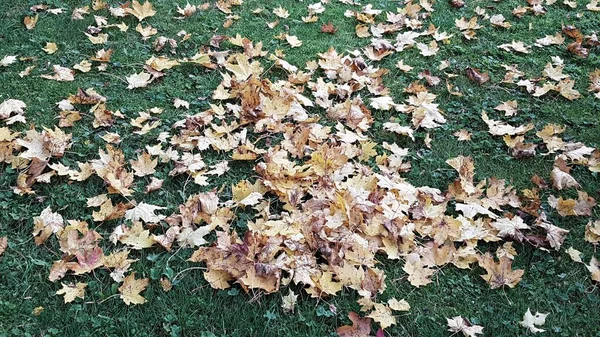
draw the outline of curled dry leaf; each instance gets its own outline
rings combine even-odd
[[[469,67],[467,67],[465,71],[468,78],[472,81],[480,85],[481,85],[489,81],[489,75],[480,71],[477,69]]]

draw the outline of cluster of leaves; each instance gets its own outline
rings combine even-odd
[[[17,97],[0,103],[0,120],[8,126],[0,128],[0,160],[19,170],[12,192],[19,195],[36,194],[36,184],[80,183],[96,177],[104,182],[105,192],[87,199],[94,223],[117,223],[108,237],[111,244],[102,244],[103,236],[85,221],[66,219],[49,207],[32,220],[35,245],[56,239],[62,255],[50,268],[48,279],[53,282],[104,268],[119,285],[120,298],[128,305],[145,303],[142,294],[150,279],[134,277],[130,252],[153,247],[170,251],[176,247],[197,249],[188,260],[205,265],[204,279],[215,289],[226,289],[237,283],[242,289],[273,293],[295,284],[312,297],[336,296],[345,288],[356,290],[365,319],[351,312],[352,325],[338,328],[340,336],[368,336],[373,319],[382,330],[397,323],[394,313],[411,310],[405,299],[383,299],[387,276],[378,266],[378,256],[401,261],[409,283],[418,288],[429,285],[437,272],[448,264],[464,270],[477,265],[487,272],[480,276],[493,288],[516,287],[525,271],[511,267],[517,253],[512,242],[526,243],[545,250],[560,250],[569,231],[552,224],[546,213],[556,211],[561,216],[591,216],[596,203],[571,174],[573,165],[600,173],[600,150],[559,137],[566,128],[552,123],[535,132],[537,143],[528,142],[534,124],[514,126],[480,112],[490,135],[501,137],[515,159],[540,155],[555,157],[553,169],[547,174],[555,191],[576,189],[578,199],[549,196],[546,209],[539,194],[550,187],[540,176],[533,177],[536,188],[518,191],[505,180],[490,178],[476,180],[474,160],[463,155],[446,160],[458,177],[444,189],[413,185],[402,175],[411,170],[409,150],[392,141],[379,143],[369,135],[384,130],[416,142],[415,134],[426,132],[425,147],[432,147],[430,134],[447,123],[437,95],[431,92],[443,79],[425,70],[405,88],[406,99],[393,98],[383,78],[389,71],[376,63],[406,49],[417,48],[423,57],[433,56],[456,37],[435,27],[431,22],[433,3],[423,0],[417,4],[410,1],[393,13],[355,4],[344,15],[356,19],[356,37],[371,38],[363,49],[345,53],[330,49],[300,68],[286,61],[283,51],[267,52],[261,43],[244,37],[216,35],[192,57],[179,57],[176,47],[191,36],[183,30],[176,39],[159,36],[152,41],[156,55],[144,61],[141,70],[124,78],[129,90],[142,90],[184,64],[221,72],[222,80],[210,97],[210,108],[196,113],[190,112],[138,152],[137,158],[128,158],[119,146],[122,137],[110,129],[125,114],[111,108],[110,97],[102,96],[100,88],[82,88],[57,103],[59,126],[19,130],[12,125],[25,124],[27,105]],[[85,34],[92,45],[106,45],[110,28],[128,32],[127,17],[138,19],[136,30],[144,41],[158,34],[158,30],[145,22],[157,13],[150,2],[130,2],[116,8],[97,0],[90,7],[74,8],[70,20],[82,20],[94,11],[94,23]],[[538,78],[528,78],[516,65],[502,65],[507,72],[499,85],[521,89],[537,98],[553,92],[570,101],[584,96],[574,88],[575,79],[564,73],[565,60],[553,56]],[[131,199],[137,178],[148,177],[144,190],[147,194],[160,190],[164,181],[155,175],[158,168],[172,167],[168,177],[185,176],[197,186],[213,188],[208,192],[193,194],[171,214],[164,214],[165,207]],[[77,123],[88,123],[102,131],[106,147],[98,149],[98,157],[77,163],[76,170],[60,160],[71,147],[73,136],[68,130]],[[103,49],[70,68],[56,64],[52,73],[39,75],[45,80],[74,81],[79,72],[108,72],[113,49]],[[501,15],[488,16],[485,9],[476,8],[477,16],[455,20],[462,39],[475,40],[482,20],[506,30],[512,25]],[[159,127],[165,106],[140,111],[129,123],[134,134],[144,135]],[[560,31],[575,40],[566,48],[580,58],[598,46],[596,35],[567,26]],[[236,162],[252,162],[254,173],[230,186],[214,186],[217,178],[225,175]],[[448,320],[449,330],[472,337],[484,329],[459,316]],[[67,303],[85,296],[86,283],[64,283],[59,292]],[[214,5],[227,16],[226,27],[239,18],[231,10],[242,1],[224,0]],[[521,325],[537,333],[546,315],[527,312]],[[600,220],[590,220],[584,238],[592,244],[600,244]],[[529,7],[515,9],[513,15],[543,15],[547,10],[541,2],[532,1]],[[469,67],[464,70],[466,77],[480,86],[490,81],[488,73]],[[376,126],[374,112],[394,112],[411,121],[407,126],[395,118]],[[178,6],[179,19],[186,20],[212,4]],[[326,9],[327,1],[310,5],[304,23],[315,22]],[[517,40],[497,47],[507,52],[530,53],[532,48]],[[519,113],[517,101],[506,101],[494,109],[510,117]],[[589,93],[600,99],[600,69],[590,74]],[[447,92],[452,96],[463,96],[452,82],[462,74],[444,73]],[[560,33],[537,40],[535,46],[562,45],[565,40]],[[245,232],[232,226],[241,211],[253,213]],[[301,39],[284,32],[276,37],[294,48],[302,47]],[[595,282],[600,282],[600,264],[593,256],[587,267]],[[291,289],[283,301],[285,310],[292,311],[298,297]],[[266,64],[285,73],[284,79],[268,79]],[[38,4],[30,10],[60,15],[62,10]],[[225,154],[227,159],[211,165],[204,159],[211,153]],[[481,243],[502,242],[494,253],[479,250]],[[25,29],[35,29],[39,14],[24,18]],[[188,110],[191,103],[178,98],[173,101],[174,108]],[[279,6],[272,13],[283,21],[291,14]],[[17,62],[17,56],[7,55],[0,62],[3,68]],[[461,130],[454,135],[461,141],[470,141],[469,131]],[[335,34],[337,29],[330,23],[321,27],[322,33]],[[572,247],[567,251],[575,262],[585,263]],[[413,69],[401,60],[395,66],[405,73]],[[50,54],[57,51],[57,45],[49,42],[43,50]],[[173,286],[165,277],[160,284],[166,292]],[[6,237],[0,240],[0,256],[7,246]],[[34,64],[20,73],[30,77]],[[448,69],[448,62],[441,62],[438,70]],[[273,30],[280,22],[267,24]],[[231,50],[220,47],[226,42]]]

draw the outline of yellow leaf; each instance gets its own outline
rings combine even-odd
[[[48,42],[43,50],[48,54],[54,54],[58,49],[56,43],[52,42]]]
[[[130,8],[126,8],[125,11],[130,14],[134,16],[140,21],[141,21],[147,17],[155,16],[156,12],[153,8],[152,4],[148,1],[146,1],[143,5],[141,4],[136,0],[134,0],[132,3]]]
[[[139,279],[135,279],[135,273],[132,273],[124,279],[123,283],[118,289],[120,293],[120,297],[126,305],[135,304],[142,304],[146,302],[146,299],[139,294],[147,287],[149,282],[149,278]]]
[[[88,284],[79,282],[75,285],[71,284],[67,285],[68,284],[62,284],[63,288],[56,292],[57,295],[64,295],[64,303],[69,303],[75,300],[77,297],[83,299],[84,297],[84,290],[87,285]]]
[[[209,269],[209,270],[203,273],[205,279],[208,281],[212,288],[217,289],[226,289],[230,287],[228,281],[234,280],[227,272],[220,270],[213,269]]]
[[[39,18],[37,14],[34,17],[28,16],[25,17],[23,22],[27,29],[27,30],[31,30],[34,29],[37,23],[38,19]]]
[[[391,309],[386,305],[379,303],[374,304],[375,310],[365,317],[372,318],[375,322],[379,323],[382,329],[386,329],[388,327],[396,324],[396,320],[392,313]]]
[[[134,171],[134,175],[141,177],[154,174],[158,161],[158,159],[151,160],[152,158],[145,150],[142,154],[138,155],[138,161],[131,160],[131,166]]]

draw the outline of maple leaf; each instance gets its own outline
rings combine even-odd
[[[289,312],[293,313],[297,302],[298,295],[297,295],[291,290],[289,290],[289,292],[287,296],[282,296],[282,304],[281,306],[284,311],[285,312]]]
[[[42,78],[53,80],[61,82],[66,81],[74,81],[74,76],[75,72],[69,68],[63,67],[59,65],[53,65],[53,69],[54,73],[53,75],[46,74],[39,76]]]
[[[386,329],[388,327],[396,324],[396,318],[392,315],[392,311],[387,305],[379,303],[374,303],[374,310],[369,315],[365,316],[371,318],[376,322],[379,323],[382,329]]]
[[[160,214],[156,215],[154,212],[158,210],[166,209],[167,208],[148,204],[143,202],[139,202],[133,209],[129,210],[125,213],[125,218],[134,222],[140,219],[147,223],[157,223],[166,217]]]
[[[574,262],[583,263],[583,261],[581,257],[581,252],[577,250],[572,247],[571,247],[567,249],[566,250],[567,253]]]
[[[212,288],[217,289],[226,289],[230,287],[229,281],[233,280],[233,277],[228,273],[226,271],[209,268],[208,271],[204,272],[203,275],[206,281],[208,281]]]
[[[56,234],[60,233],[63,229],[64,223],[63,217],[57,213],[53,213],[49,206],[42,211],[40,215],[34,218],[34,227],[33,234],[36,245],[40,245],[46,241],[51,234]]]
[[[244,54],[238,54],[234,56],[237,64],[225,63],[225,68],[233,73],[238,81],[244,81],[248,79],[253,74],[257,75],[261,73],[263,69],[260,67],[260,63],[256,62],[249,63],[249,58]]]
[[[4,56],[0,61],[0,66],[2,67],[6,67],[16,62],[17,61],[17,57],[16,56],[8,55],[6,56]]]
[[[152,157],[148,153],[144,151],[141,155],[138,155],[138,161],[131,161],[131,167],[134,171],[134,175],[141,177],[143,176],[150,175],[154,174],[156,170],[155,169],[159,160],[157,159],[152,160]]]
[[[503,111],[505,112],[505,116],[515,116],[517,112],[517,101],[515,100],[510,100],[512,101],[507,101],[495,107],[494,109],[499,111]]]
[[[337,30],[338,29],[334,27],[333,23],[329,22],[327,24],[323,24],[321,27],[320,31],[324,33],[335,34],[335,33]]]
[[[336,331],[339,337],[369,337],[371,330],[371,318],[362,318],[354,312],[350,312],[348,315],[349,319],[353,322],[352,326],[347,325],[338,327]]]
[[[132,273],[125,278],[122,285],[118,289],[120,293],[120,297],[126,305],[134,304],[134,305],[146,303],[146,299],[139,294],[147,287],[149,282],[149,278],[137,279],[135,277],[135,273]]]
[[[544,332],[545,330],[539,328],[535,326],[543,325],[548,314],[544,314],[537,312],[534,316],[531,312],[529,308],[524,315],[522,321],[518,323],[533,333]]]
[[[56,294],[64,296],[64,303],[69,303],[73,301],[77,298],[84,299],[84,290],[88,283],[77,282],[75,285],[71,284],[67,285],[67,284],[62,283],[63,288],[57,291]]]
[[[465,318],[461,316],[457,316],[451,319],[447,318],[448,331],[456,333],[462,332],[464,336],[471,337],[476,337],[477,334],[483,334],[483,327],[478,325],[474,325]]]
[[[493,289],[507,285],[511,288],[515,287],[516,285],[521,279],[525,271],[520,269],[516,270],[511,270],[512,262],[508,257],[504,256],[499,258],[499,263],[495,262],[493,257],[488,252],[486,254],[478,258],[480,267],[484,268],[487,272],[487,274],[481,276],[490,286]]]
[[[273,11],[274,14],[281,18],[288,18],[289,16],[289,12],[285,9],[282,7],[280,6],[276,8]]]
[[[435,272],[435,270],[426,267],[422,262],[418,254],[414,253],[407,257],[405,265],[403,266],[403,270],[409,275],[408,279],[412,286],[418,287],[426,285],[432,282],[430,278]]]
[[[499,231],[498,236],[503,237],[509,236],[518,240],[521,241],[523,237],[523,235],[520,230],[525,229],[531,229],[527,224],[525,224],[521,217],[515,215],[512,219],[504,217],[497,220],[491,223],[491,226]]]
[[[139,72],[141,73],[134,74],[127,77],[126,79],[128,83],[129,84],[127,88],[130,89],[145,87],[152,82],[153,79],[151,74],[144,72]]]
[[[534,128],[534,124],[529,124],[522,126],[514,127],[503,122],[490,119],[485,111],[482,111],[481,115],[484,122],[488,125],[490,134],[495,135],[503,136],[504,135],[518,135],[526,133]]]
[[[156,13],[152,5],[149,1],[145,1],[143,5],[138,2],[137,0],[133,0],[131,7],[125,8],[125,11],[130,14],[133,15],[140,21],[144,20],[147,17],[153,17]]]
[[[408,302],[406,300],[402,299],[403,300],[398,300],[394,298],[390,299],[387,302],[390,309],[397,311],[408,311],[410,310],[410,306]]]
[[[141,250],[142,249],[152,247],[156,242],[152,237],[151,239],[149,230],[144,230],[142,223],[138,221],[134,221],[131,229],[124,224],[117,226],[111,235],[110,238],[115,244],[117,240],[127,245],[133,249]]]
[[[559,227],[553,225],[547,222],[542,222],[536,226],[543,228],[546,232],[546,239],[552,248],[559,250],[563,243],[567,233],[568,235],[569,231]]]

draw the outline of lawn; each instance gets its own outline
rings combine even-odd
[[[352,324],[349,313],[370,318],[372,336],[452,336],[447,320],[461,315],[468,324],[483,326],[483,336],[526,336],[534,333],[520,324],[527,310],[548,314],[539,336],[600,336],[600,276],[597,247],[600,242],[600,149],[600,44],[596,36],[600,21],[598,2],[531,0],[407,2],[253,0],[208,2],[192,1],[195,12],[182,1],[151,0],[151,8],[109,0],[1,0],[0,13],[0,243],[7,242],[0,259],[0,336],[338,336],[338,327]]]

